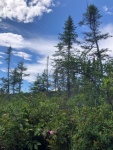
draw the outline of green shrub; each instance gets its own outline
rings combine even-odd
[[[92,107],[90,106],[82,100],[82,104],[78,106],[78,99],[83,97],[79,96],[74,98],[67,101],[63,98],[53,97],[49,98],[43,93],[36,95],[29,95],[31,94],[25,95],[17,95],[12,97],[11,102],[4,99],[0,101],[1,105],[0,106],[0,150],[47,150],[47,148],[50,150],[87,150],[85,149],[92,150],[113,150],[113,112],[111,107],[108,103],[101,102],[101,105],[97,105]]]

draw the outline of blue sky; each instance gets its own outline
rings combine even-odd
[[[112,36],[113,34],[113,0],[0,0],[0,77],[6,76],[6,63],[4,60],[6,56],[3,52],[7,51],[7,47],[12,46],[13,50],[12,55],[11,65],[11,69],[15,68],[18,62],[24,57],[24,61],[25,65],[28,69],[25,73],[30,73],[30,77],[25,77],[24,80],[23,91],[27,91],[30,84],[32,82],[35,80],[37,74],[39,73],[41,74],[46,67],[46,60],[48,55],[50,57],[49,66],[49,71],[52,72],[51,59],[56,49],[54,46],[58,44],[58,33],[62,33],[64,25],[64,23],[67,19],[69,15],[71,15],[77,28],[76,31],[79,37],[82,38],[82,32],[88,28],[83,27],[79,27],[78,24],[82,19],[83,14],[86,10],[87,4],[95,4],[99,9],[102,16],[102,23],[100,31],[104,32],[109,32]],[[100,46],[109,48],[111,51],[113,48],[112,39],[107,39],[109,40],[100,43]]]

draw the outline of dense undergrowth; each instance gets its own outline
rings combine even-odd
[[[65,97],[58,96],[54,97],[48,97],[43,93],[32,95],[24,95],[24,94],[12,96],[9,101],[5,96],[1,96],[0,101],[0,150],[88,150],[113,150],[113,112],[111,106],[105,102],[101,102],[101,105],[92,106],[88,106],[88,104],[84,103],[83,98],[80,106],[77,97],[74,97],[68,100],[65,99]]]

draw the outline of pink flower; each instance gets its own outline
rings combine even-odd
[[[51,135],[54,134],[54,133],[51,129],[49,132]]]

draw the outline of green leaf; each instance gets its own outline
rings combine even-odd
[[[40,135],[40,129],[38,127],[34,133],[34,136]]]
[[[28,149],[33,150],[33,146],[32,143],[29,143],[28,145]]]
[[[38,145],[36,144],[35,143],[34,148],[36,150],[38,150]]]

